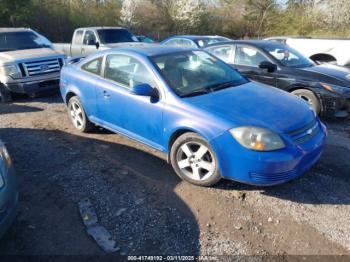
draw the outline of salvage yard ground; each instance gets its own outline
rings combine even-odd
[[[14,225],[0,242],[0,254],[42,255],[77,254],[104,254],[91,237],[87,235],[79,213],[78,202],[88,197],[95,208],[100,224],[108,230],[120,249],[116,254],[138,255],[215,254],[350,254],[350,119],[325,121],[329,131],[327,147],[321,159],[314,168],[300,178],[280,186],[261,188],[227,181],[223,181],[213,188],[196,187],[180,180],[168,165],[143,146],[120,136],[101,129],[89,134],[79,134],[69,122],[62,99],[58,96],[31,100],[22,98],[12,104],[0,104],[0,138],[6,142],[15,164],[20,186],[20,209]]]

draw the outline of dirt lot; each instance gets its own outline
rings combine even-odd
[[[110,232],[120,248],[116,254],[140,255],[155,254],[171,255],[180,254],[217,254],[350,254],[350,120],[327,121],[329,136],[327,148],[322,158],[313,169],[300,178],[280,186],[260,188],[223,180],[218,186],[211,188],[196,187],[180,180],[164,161],[156,157],[143,146],[105,130],[83,135],[74,130],[66,115],[66,109],[59,96],[31,100],[23,98],[10,105],[0,105],[0,138],[6,142],[15,164],[20,183],[20,210],[14,225],[0,242],[0,254],[40,255],[77,254],[91,255],[104,253],[86,232],[78,208],[78,201],[88,197],[95,207],[100,223]]]

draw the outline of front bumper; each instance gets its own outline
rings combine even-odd
[[[5,179],[5,183],[4,187],[0,191],[0,238],[2,237],[13,222],[16,216],[18,207],[18,198],[17,183],[15,173],[12,167],[5,171],[4,177]]]
[[[228,131],[219,137],[210,142],[216,154],[219,166],[219,171],[222,177],[228,179],[248,184],[263,186],[275,185],[283,183],[293,179],[301,175],[317,162],[323,151],[327,134],[326,129],[320,122],[320,131],[310,140],[305,143],[292,146],[290,145],[285,148],[286,149],[268,152],[258,152],[246,149],[239,144]]]
[[[4,83],[4,87],[10,92],[14,93],[31,94],[39,93],[54,90],[59,90],[59,74],[53,74],[55,75],[47,76],[44,78],[34,79],[27,81],[21,80],[23,81],[13,81],[6,83]]]
[[[321,116],[326,117],[347,117],[350,113],[350,96],[343,96],[332,94],[326,93],[320,95],[321,104],[322,108],[321,112]]]

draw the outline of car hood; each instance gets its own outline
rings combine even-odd
[[[224,119],[230,122],[231,127],[242,126],[256,126],[268,128],[277,132],[288,132],[302,127],[313,120],[314,114],[310,109],[306,102],[284,91],[254,82],[250,82],[246,84],[229,88],[203,95],[186,98],[186,101],[194,106],[202,108],[208,113],[221,116]]]
[[[322,82],[322,81],[329,84],[333,84],[342,86],[346,87],[350,87],[350,69],[347,68],[329,64],[323,64],[321,65],[315,66],[302,69],[297,69],[304,72],[302,73],[308,73],[308,75],[315,78],[319,81]]]
[[[0,63],[4,64],[7,63],[23,61],[25,60],[37,58],[47,58],[53,56],[63,56],[56,52],[52,49],[48,48],[38,48],[36,49],[32,49],[20,50],[5,52],[0,52]]]

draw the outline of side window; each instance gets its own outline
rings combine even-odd
[[[74,40],[74,44],[79,45],[82,43],[83,31],[84,30],[79,30],[75,33]]]
[[[178,39],[172,39],[164,43],[164,45],[171,46],[179,46],[180,44]]]
[[[183,39],[181,41],[181,46],[188,47],[196,47],[196,46],[191,40]]]
[[[221,47],[216,47],[208,49],[209,52],[215,56],[228,63],[230,63],[231,62],[232,46],[219,46]]]
[[[97,75],[100,75],[101,72],[102,58],[97,58],[83,65],[81,68],[86,71]]]
[[[95,45],[96,43],[96,37],[93,31],[86,31],[84,37],[83,44],[86,45]]]
[[[153,87],[155,86],[155,82],[154,82],[151,74],[143,64],[137,60],[131,57],[124,55],[109,55],[106,60],[105,73],[105,78],[111,80],[128,88],[129,89],[136,85],[143,84],[148,84]]]
[[[249,47],[245,46],[239,46],[236,48],[235,59],[235,64],[240,65],[250,66],[254,67],[258,67],[259,64],[264,61],[268,61],[268,59],[259,51],[254,48]]]

